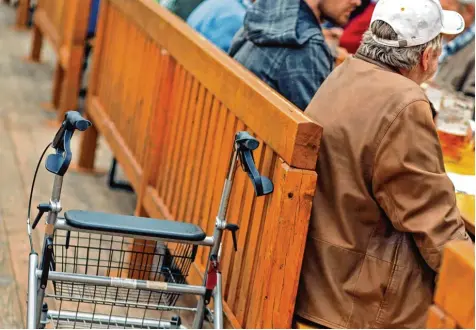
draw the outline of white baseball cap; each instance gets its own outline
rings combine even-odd
[[[402,48],[416,46],[424,44],[434,39],[440,34],[459,34],[464,30],[465,26],[463,17],[458,12],[443,10],[439,0],[381,0],[377,2],[370,24],[377,20],[382,20],[391,26],[398,36],[398,40],[388,40],[380,38],[374,35],[373,39],[380,44],[392,47]]]

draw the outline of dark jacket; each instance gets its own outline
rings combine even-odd
[[[310,8],[303,0],[257,0],[246,14],[243,28],[239,30],[232,43],[230,55],[254,73],[261,79],[301,109],[304,110],[324,80],[332,70],[334,60],[325,42],[320,25]]]
[[[425,326],[426,314],[433,298],[435,276],[439,270],[443,246],[451,240],[464,240],[471,242],[465,231],[464,223],[456,204],[455,189],[445,172],[442,152],[428,99],[419,85],[388,67],[364,58],[352,57],[342,64],[327,78],[304,113],[324,127],[317,167],[319,179],[313,205],[297,301],[296,312],[302,318],[333,328],[419,328]]]
[[[464,93],[465,95],[473,97],[475,96],[475,42],[474,40],[459,51],[445,59],[439,66],[439,70],[435,80],[437,84],[448,87],[453,90]]]

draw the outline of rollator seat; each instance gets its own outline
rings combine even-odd
[[[206,235],[200,227],[193,224],[179,222],[167,220],[161,220],[149,218],[93,212],[77,210],[65,211],[65,223],[70,226],[81,229],[103,232],[134,235],[176,240],[199,241],[205,239]]]

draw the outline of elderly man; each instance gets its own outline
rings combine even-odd
[[[454,187],[445,172],[441,149],[428,100],[420,85],[436,73],[441,46],[441,33],[458,34],[464,29],[464,21],[458,13],[443,11],[438,0],[380,0],[376,5],[369,30],[364,35],[362,43],[355,56],[347,60],[328,77],[311,102],[305,113],[321,124],[324,130],[317,167],[319,181],[313,207],[296,308],[299,317],[327,327],[338,328],[422,328],[425,323],[427,310],[432,301],[436,276],[439,270],[443,245],[451,240],[464,240],[471,242],[456,204]]]
[[[257,0],[247,12],[244,21],[244,27],[238,32],[233,41],[230,50],[230,55],[303,111],[306,108],[316,91],[329,74],[333,68],[334,58],[324,38],[320,23],[320,19],[330,19],[340,25],[345,25],[354,9],[360,4],[362,0]]]
[[[443,37],[444,43],[443,50],[440,59],[439,69],[435,80],[438,84],[449,87],[449,88],[473,97],[475,96],[475,0],[441,0],[441,4],[444,9],[458,11],[464,19],[466,28],[464,32],[457,36],[451,35],[446,35]]]

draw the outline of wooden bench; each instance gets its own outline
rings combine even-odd
[[[475,298],[474,294],[475,290],[475,258],[474,245],[464,242],[450,242],[445,248],[434,301],[434,305],[431,306],[428,315],[427,328],[449,329],[450,328],[462,328],[475,329]]]
[[[225,313],[228,325],[237,328],[287,328],[291,326],[310,214],[317,178],[315,170],[322,128],[267,86],[247,70],[196,33],[182,21],[154,2],[145,0],[102,0],[91,75],[89,82],[86,114],[93,122],[94,127],[82,135],[79,165],[82,169],[93,170],[98,134],[103,135],[137,194],[137,214],[189,222],[200,225],[208,234],[212,233],[221,193],[232,150],[233,135],[238,131],[247,130],[262,142],[253,155],[261,173],[270,177],[275,185],[275,192],[265,198],[254,198],[251,184],[242,171],[237,171],[227,218],[229,222],[239,224],[238,252],[233,252],[231,235],[226,235],[223,245],[222,262]],[[199,284],[206,264],[206,252],[199,250],[189,277],[190,282]]]
[[[92,0],[39,0],[34,17],[32,36],[32,41],[30,59],[35,62],[39,62],[44,37],[46,37],[51,44],[57,55],[57,62],[54,77],[52,102],[44,107],[57,110],[57,116],[58,120],[62,120],[66,111],[73,109],[77,109],[86,40],[90,11]]]

